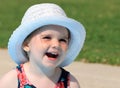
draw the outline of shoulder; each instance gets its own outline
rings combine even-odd
[[[70,75],[70,87],[73,88],[80,88],[80,86],[76,78],[71,74]]]
[[[16,88],[17,84],[17,73],[15,69],[12,70],[7,73],[1,78],[0,79],[0,88]]]
[[[80,88],[79,82],[77,80],[70,72],[62,68],[61,67],[62,71],[62,75],[65,77],[69,77],[69,82],[68,80],[70,87],[71,88]]]

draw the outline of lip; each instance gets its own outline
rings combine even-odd
[[[56,58],[46,57],[49,59],[47,60],[55,61],[58,59]]]

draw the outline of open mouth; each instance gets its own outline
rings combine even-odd
[[[57,58],[59,55],[57,53],[47,52],[46,55],[50,58]]]

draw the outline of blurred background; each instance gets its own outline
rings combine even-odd
[[[120,22],[120,0],[0,0],[0,49],[3,48],[7,48],[7,46],[8,40],[13,31],[19,26],[22,18],[25,12],[31,5],[47,2],[51,3],[55,3],[61,6],[65,11],[68,17],[70,17],[81,22],[85,27],[87,33],[86,40],[84,46],[82,50],[78,56],[76,60],[79,61],[83,62],[96,63],[108,64],[112,65],[116,65],[120,66]]]

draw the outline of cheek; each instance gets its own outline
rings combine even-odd
[[[33,37],[29,43],[29,45],[32,49],[32,47],[37,48],[40,46],[42,41],[40,40],[38,36],[34,36],[36,37]]]
[[[33,47],[31,46],[29,54],[30,58],[36,58],[37,59],[42,58],[43,52],[44,52],[42,48],[41,50],[40,46],[39,49],[37,44],[36,43]]]
[[[61,45],[62,49],[65,51],[69,50],[68,49],[68,44],[63,44],[65,45]]]
[[[48,44],[41,40],[37,38],[38,39],[31,40],[30,44],[29,45],[31,52],[38,53],[44,53]]]

